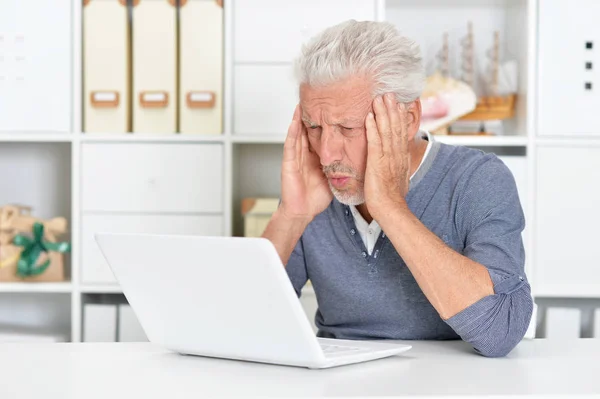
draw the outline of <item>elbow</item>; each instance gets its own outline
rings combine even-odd
[[[497,358],[506,357],[518,344],[522,339],[525,333],[517,339],[508,339],[497,343],[489,347],[480,347],[482,348],[474,347],[474,348],[477,353],[485,357],[493,358]]]
[[[506,308],[504,312],[499,312],[497,319],[492,322],[486,330],[482,331],[482,335],[473,346],[477,353],[485,357],[496,358],[505,357],[521,342],[529,327],[533,312],[533,301],[528,289],[522,289],[511,294],[510,300],[505,302]]]
[[[507,351],[508,350],[497,351],[499,350],[490,351],[486,350],[482,351],[480,351],[476,349],[476,352],[485,357],[492,358],[499,358],[504,357],[508,355],[512,349]]]
[[[501,345],[496,347],[490,348],[484,348],[480,349],[476,347],[474,348],[477,353],[485,357],[492,358],[497,358],[506,357],[516,346],[520,340],[510,345]]]
[[[533,311],[533,302],[529,285],[517,276],[512,286],[505,285],[499,293],[485,297],[461,312],[446,321],[464,341],[470,344],[477,353],[486,357],[505,357],[516,347],[526,334],[532,319]]]

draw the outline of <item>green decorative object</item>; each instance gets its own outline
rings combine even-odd
[[[44,225],[36,222],[33,226],[33,237],[29,237],[21,234],[15,236],[13,241],[14,245],[23,247],[17,266],[17,274],[21,277],[37,276],[45,272],[50,264],[50,258],[40,265],[36,265],[40,255],[44,252],[52,251],[61,253],[65,253],[71,251],[71,245],[67,242],[61,242],[55,243],[44,240]]]

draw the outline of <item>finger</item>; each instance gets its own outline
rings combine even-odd
[[[382,96],[377,96],[373,102],[374,114],[378,132],[381,140],[381,148],[383,153],[389,153],[392,147],[391,138],[391,130],[388,113],[385,104],[384,104]]]
[[[387,111],[388,111],[392,136],[392,143],[394,147],[402,150],[404,146],[403,143],[406,138],[406,125],[404,119],[404,104],[398,102],[393,94],[387,93],[384,97]]]
[[[399,147],[402,154],[409,154],[408,126],[406,118],[408,117],[407,110],[407,105],[403,103],[398,103],[398,112],[401,116],[401,124],[402,122],[401,134],[398,135],[399,143]]]
[[[303,140],[302,141],[302,148],[308,152],[310,149],[309,145],[309,141],[307,131],[305,126],[301,126],[301,135]]]
[[[307,130],[303,128],[300,130],[302,130],[300,135],[301,139],[300,154],[301,154],[299,158],[302,166],[302,170],[304,168],[307,162],[309,150],[309,146],[308,139],[306,131]]]
[[[301,126],[300,113],[300,107],[301,106],[297,105],[295,110],[291,124],[290,124],[284,145],[283,162],[289,162],[293,161],[297,159],[297,150],[299,146],[299,142]]]
[[[382,144],[375,119],[373,113],[369,112],[366,118],[365,123],[367,133],[368,149],[368,156],[380,156],[382,152]]]
[[[302,160],[303,150],[303,136],[305,129],[304,125],[303,124],[301,120],[299,123],[299,132],[298,137],[296,143],[296,157],[298,164],[298,169],[300,170],[302,169],[302,165],[303,159]]]
[[[309,145],[304,154],[304,161],[306,170],[309,171],[315,170],[319,171],[321,175],[323,174],[322,169],[318,155],[313,151],[312,151],[310,147],[310,142]],[[308,141],[308,136],[306,136],[306,141]]]

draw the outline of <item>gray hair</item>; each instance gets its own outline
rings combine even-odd
[[[408,103],[419,98],[425,85],[425,72],[419,46],[409,38],[402,36],[392,24],[385,22],[361,21],[350,20],[329,28],[314,37],[302,47],[301,55],[295,61],[295,73],[299,84],[307,84],[311,86],[323,86],[340,81],[351,76],[364,74],[374,81],[373,96],[380,95],[389,92],[395,93],[399,102]]]

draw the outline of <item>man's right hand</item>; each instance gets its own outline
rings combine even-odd
[[[282,166],[282,195],[281,204],[270,220],[262,236],[270,240],[275,247],[281,259],[283,265],[287,265],[290,257],[297,243],[307,226],[315,216],[325,210],[332,200],[333,196],[321,167],[318,155],[310,150],[306,129],[302,124],[300,106],[297,105],[284,146],[284,150]]]
[[[317,215],[325,210],[333,198],[327,179],[322,170],[318,155],[310,149],[306,128],[302,122],[300,105],[297,105],[294,114],[293,119],[289,127],[284,147],[282,167],[282,202],[280,206],[281,212],[288,218],[310,221]]]

